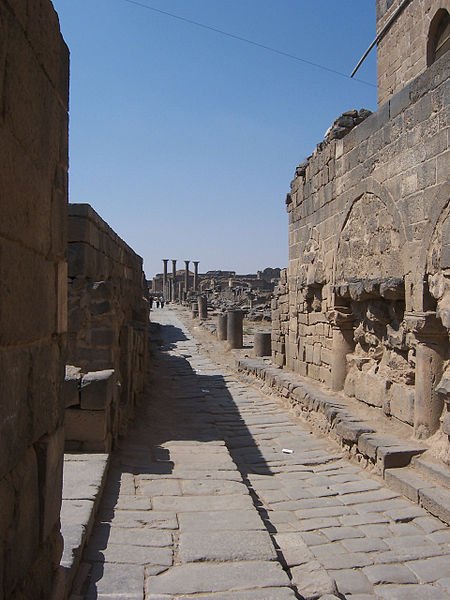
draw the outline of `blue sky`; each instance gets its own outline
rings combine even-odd
[[[296,165],[310,155],[335,117],[352,108],[376,109],[376,69],[374,49],[357,75],[370,86],[164,15],[124,0],[53,0],[71,56],[70,141],[70,202],[88,202],[143,259],[147,278],[162,270],[161,258],[177,258],[182,269],[185,259],[200,260],[200,271],[223,268],[245,273],[268,267],[288,266],[288,221],[284,202]],[[142,4],[211,26],[344,73],[349,74],[375,35],[375,0],[137,0]]]

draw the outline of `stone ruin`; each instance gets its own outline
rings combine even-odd
[[[339,117],[311,156],[297,168],[286,202],[289,219],[289,268],[283,271],[273,304],[272,350],[274,363],[379,409],[386,417],[406,423],[417,438],[428,438],[435,454],[450,464],[450,365],[449,342],[450,314],[450,235],[448,127],[448,61],[444,56],[427,65],[424,55],[410,69],[408,78],[394,82],[388,46],[402,37],[397,49],[406,63],[411,62],[410,51],[425,47],[440,2],[409,3],[378,45],[380,98],[381,104],[377,112],[350,111]],[[378,1],[378,29],[399,3]],[[413,26],[418,38],[405,36],[403,29]]]
[[[142,260],[99,216],[88,204],[70,204],[68,224],[68,365],[66,369],[65,404],[66,450],[109,452],[120,433],[125,434],[128,419],[132,418],[136,402],[144,390],[144,379],[147,361],[147,335],[149,308]]]
[[[172,262],[174,268],[170,276],[167,271],[168,260],[164,259],[164,272],[156,275],[149,284],[149,294],[157,296],[161,295],[169,301],[178,301],[190,304],[196,302],[198,294],[206,296],[209,308],[216,311],[224,311],[234,308],[241,308],[245,310],[247,319],[255,321],[271,321],[271,301],[274,289],[279,280],[281,269],[269,267],[254,274],[237,275],[235,271],[215,270],[201,274],[197,272],[199,261],[194,261],[194,274],[189,271],[189,261],[187,261],[185,270],[176,270],[176,260]]]

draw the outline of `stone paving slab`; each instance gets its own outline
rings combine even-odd
[[[244,562],[235,563],[213,564],[184,564],[174,567],[158,576],[149,578],[146,584],[146,594],[156,593],[183,594],[222,591],[242,590],[256,588],[290,586],[289,578],[278,563],[262,561]]]
[[[440,521],[387,487],[381,478],[348,461],[341,450],[331,439],[315,435],[308,426],[295,420],[277,401],[235,379],[229,371],[211,361],[172,311],[160,311],[162,346],[155,360],[152,385],[155,393],[138,409],[136,422],[114,456],[104,505],[99,512],[95,532],[84,558],[92,574],[72,600],[111,599],[154,600],[206,599],[227,600],[288,600],[294,598],[333,600],[347,593],[347,600],[375,600],[417,597],[419,586],[424,590],[423,598],[450,600],[444,562],[450,555],[448,528]],[[134,579],[127,588],[126,580],[136,576],[139,586]],[[354,432],[360,427],[349,426],[347,431]],[[350,420],[342,413],[335,419]]]
[[[193,531],[180,534],[179,553],[181,561],[185,563],[203,561],[213,561],[217,562],[263,560],[277,560],[277,555],[269,534],[265,531],[221,531],[217,532],[203,531]]]

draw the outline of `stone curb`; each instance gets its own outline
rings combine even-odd
[[[105,485],[110,462],[110,454],[68,454],[64,454],[64,471],[63,494],[61,513],[61,530],[64,540],[64,550],[61,562],[66,574],[66,589],[69,596],[80,564],[83,550],[89,538]]]
[[[264,359],[235,357],[234,368],[241,378],[261,388],[265,393],[277,395],[289,409],[309,422],[322,433],[330,436],[344,448],[351,456],[358,457],[361,465],[372,469],[382,476],[388,486],[410,499],[447,524],[450,524],[450,469],[444,465],[435,463],[423,454],[429,448],[424,444],[415,440],[407,440],[377,432],[370,422],[352,413],[351,409],[338,394],[320,389],[294,373],[281,370]],[[211,327],[206,327],[206,322],[198,323],[211,334]]]
[[[288,407],[316,425],[318,415],[322,417],[319,427],[329,434],[354,456],[358,455],[363,458],[367,465],[373,467],[378,474],[382,475],[387,485],[410,499],[444,522],[450,525],[450,491],[446,485],[450,479],[450,470],[443,465],[436,465],[420,455],[428,449],[425,445],[413,440],[403,440],[383,434],[378,434],[369,421],[363,421],[352,413],[339,397],[331,392],[328,393],[302,381],[293,374],[286,373],[257,359],[245,359],[236,359],[236,368],[239,373],[250,378],[269,393],[276,393]]]

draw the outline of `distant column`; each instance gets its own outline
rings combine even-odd
[[[198,299],[198,306],[199,318],[202,319],[206,319],[207,317],[207,300],[206,296],[199,296]]]
[[[256,357],[271,356],[271,332],[258,332],[254,334],[254,353]]]
[[[227,339],[229,348],[243,348],[243,311],[239,310],[231,310],[227,312]]]
[[[167,292],[167,288],[168,260],[170,259],[162,259],[163,261],[163,294],[165,299],[167,300],[169,295]]]
[[[171,297],[172,302],[175,301],[176,297],[176,265],[177,259],[173,259],[171,260],[172,264],[172,299]]]
[[[186,295],[189,289],[189,265],[190,261],[189,260],[185,260],[185,271],[184,290]]]
[[[198,291],[198,267],[199,261],[193,261],[194,267],[194,276],[193,287],[194,291]]]
[[[227,313],[223,313],[218,315],[217,322],[217,338],[222,341],[227,340]]]

